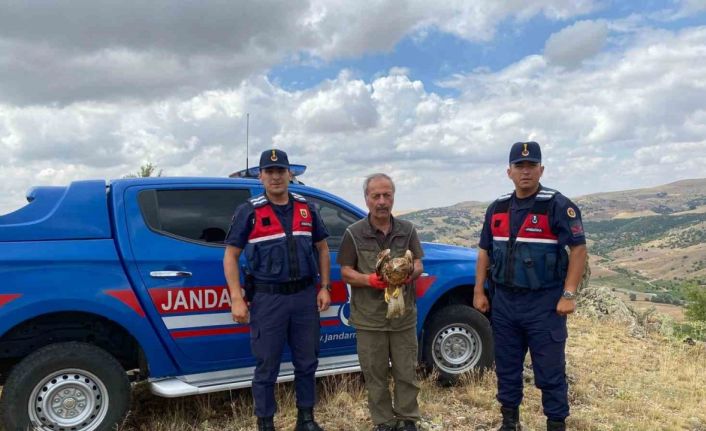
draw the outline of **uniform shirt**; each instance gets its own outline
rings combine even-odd
[[[255,221],[255,208],[247,202],[240,205],[236,210],[233,216],[231,226],[224,243],[244,250]],[[311,203],[307,202],[312,218],[312,242],[315,244],[326,239],[329,235],[327,230],[317,211]],[[273,209],[284,229],[288,233],[292,233],[293,211],[293,202],[291,198],[286,205],[279,205],[271,204]]]
[[[559,246],[569,246],[582,245],[586,243],[580,210],[572,201],[561,194],[557,193],[551,201],[548,213],[552,232],[557,235]],[[510,204],[510,223],[511,235],[515,237],[533,205],[536,194],[526,198],[518,199],[513,191]],[[491,220],[497,202],[493,202],[487,209],[479,243],[479,247],[488,251],[492,257],[492,243]]]

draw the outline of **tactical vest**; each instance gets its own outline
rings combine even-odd
[[[286,231],[265,195],[250,198],[249,202],[254,208],[254,225],[244,250],[246,257],[248,270],[257,283],[285,283],[318,276],[318,267],[312,240],[313,217],[304,197],[297,194],[291,193],[289,198],[293,200],[293,216],[291,232]]]
[[[559,245],[557,235],[552,232],[548,209],[557,192],[551,189],[541,188],[536,196],[532,207],[515,236],[512,235],[510,227],[510,205],[512,194],[506,194],[497,199],[491,221],[491,231],[493,239],[491,275],[494,282],[507,287],[536,290],[562,287],[568,270],[568,255],[564,247]]]

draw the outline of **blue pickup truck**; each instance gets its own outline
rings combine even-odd
[[[236,206],[264,190],[258,180],[226,178],[138,178],[111,181],[76,181],[65,187],[35,187],[27,194],[28,205],[0,217],[0,424],[8,430],[33,428],[46,431],[109,430],[129,409],[131,383],[146,379],[153,393],[166,398],[249,387],[255,362],[249,351],[249,326],[231,321],[230,300],[222,269],[223,242]],[[474,368],[485,368],[492,363],[492,339],[488,320],[470,306],[476,259],[474,250],[447,245],[423,243],[425,273],[416,285],[419,318],[420,364],[437,369],[441,378],[448,380]],[[348,322],[350,287],[341,281],[340,270],[334,263],[332,270],[332,307],[321,314],[320,363],[317,376],[359,371],[355,345],[355,332]],[[290,188],[317,205],[331,235],[328,240],[333,262],[345,228],[366,215],[362,210],[327,192],[295,183]],[[286,356],[278,381],[293,380],[293,367]]]

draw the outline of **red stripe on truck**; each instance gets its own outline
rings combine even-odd
[[[104,293],[117,299],[129,307],[134,311],[141,317],[145,318],[145,313],[133,291],[130,289],[124,289],[122,290],[105,290]]]
[[[1,307],[23,295],[19,294],[0,294],[0,307]]]
[[[231,327],[221,328],[207,329],[185,330],[175,330],[170,332],[171,336],[176,339],[183,338],[206,336],[223,335],[239,333],[247,333],[251,330],[249,326],[245,325],[246,326]]]

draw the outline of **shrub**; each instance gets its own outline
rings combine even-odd
[[[706,322],[706,287],[693,285],[686,288],[685,291],[685,295],[687,303],[686,308],[686,316],[688,320]]]
[[[678,338],[682,338],[689,337],[697,340],[706,341],[706,322],[702,322],[696,321],[691,322],[687,321],[688,322],[675,322],[673,326],[674,331],[674,335]]]
[[[630,293],[629,297],[630,301],[636,301],[637,299],[637,297],[635,293]]]
[[[679,299],[674,297],[672,294],[668,293],[657,293],[651,298],[651,302],[658,303],[671,304],[678,305],[679,303]]]

